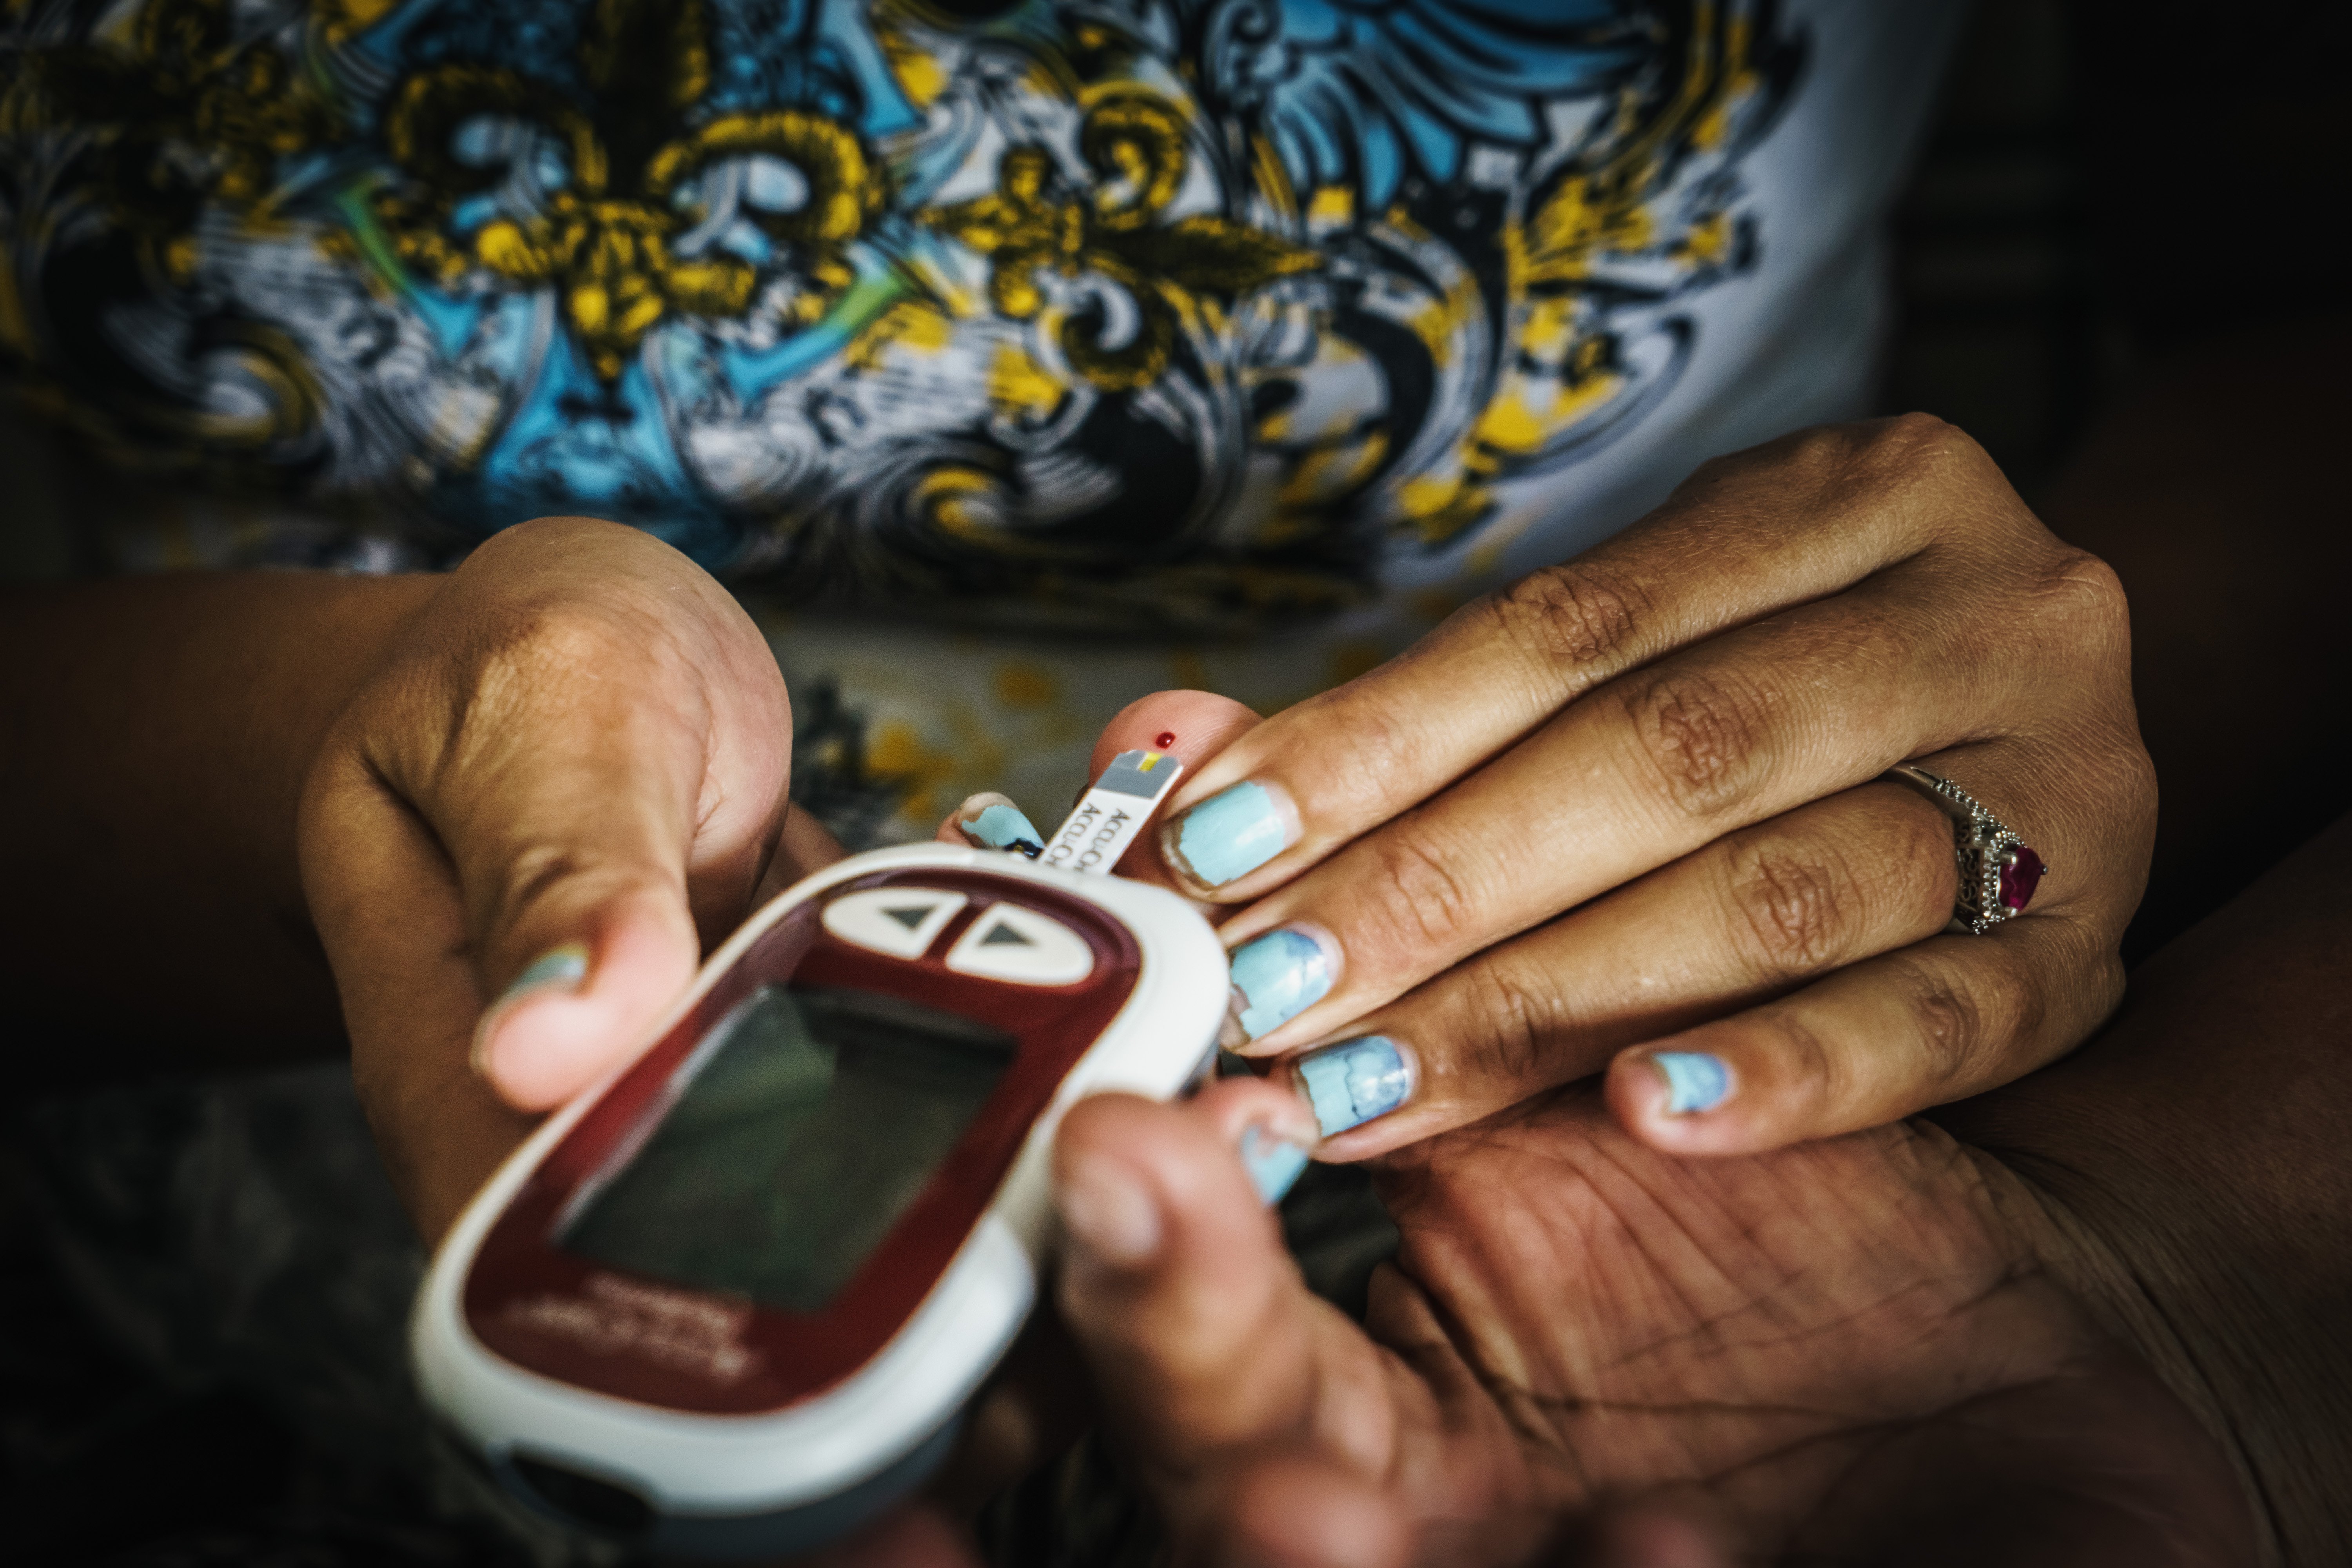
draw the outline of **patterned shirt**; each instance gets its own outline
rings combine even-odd
[[[1874,232],[1953,25],[1942,0],[0,0],[0,374],[110,460],[169,480],[170,504],[108,535],[118,563],[444,567],[497,528],[545,512],[594,513],[647,528],[740,588],[793,679],[802,795],[856,840],[920,832],[969,787],[1062,795],[1102,718],[1156,686],[1210,685],[1272,708],[1369,667],[1474,593],[1622,527],[1703,458],[1862,405],[1879,312]]]

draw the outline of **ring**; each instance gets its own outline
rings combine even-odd
[[[2024,911],[2050,866],[2010,828],[1972,796],[1948,779],[1910,764],[1900,764],[1881,776],[1916,787],[1954,819],[1959,889],[1948,931],[1981,934]]]

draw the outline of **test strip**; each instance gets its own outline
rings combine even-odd
[[[1169,752],[1136,750],[1118,754],[1049,840],[1039,863],[1094,874],[1109,874],[1183,772],[1183,763]]]

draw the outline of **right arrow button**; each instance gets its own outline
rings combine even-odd
[[[1001,901],[982,910],[947,955],[946,965],[952,972],[1026,985],[1058,986],[1083,981],[1094,968],[1093,952],[1084,940],[1065,925],[1034,910]]]

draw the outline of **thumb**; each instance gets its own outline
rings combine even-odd
[[[539,1111],[564,1101],[623,1058],[691,982],[701,955],[697,914],[716,930],[733,923],[748,906],[784,813],[785,753],[729,769],[728,789],[709,791],[710,740],[658,702],[627,700],[595,712],[537,713],[510,757],[478,759],[447,787],[419,792],[416,801],[452,859],[484,995],[493,998],[475,1027],[474,1068],[513,1108]],[[788,737],[788,720],[761,728]]]
[[[1094,1371],[1104,1399],[1148,1466],[1177,1474],[1195,1473],[1215,1453],[1307,1433],[1313,1421],[1322,1305],[1306,1290],[1260,1190],[1295,1176],[1317,1134],[1311,1113],[1295,1095],[1260,1079],[1223,1080],[1184,1106],[1165,1105],[1126,1095],[1098,1095],[1071,1109],[1055,1145],[1055,1199],[1066,1234],[1059,1296],[1065,1318]]]

